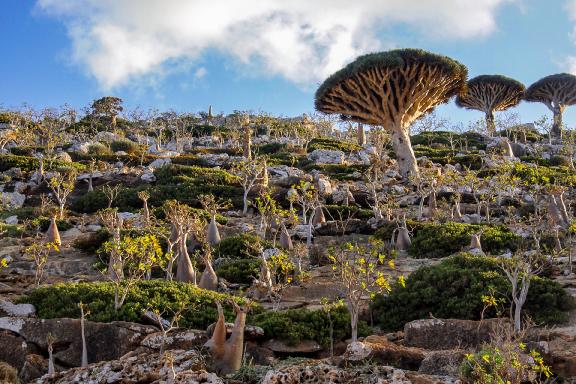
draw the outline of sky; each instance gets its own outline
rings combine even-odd
[[[191,112],[206,111],[211,104],[214,111],[228,113],[234,110],[264,111],[275,115],[292,116],[313,112],[313,93],[325,78],[361,54],[399,48],[420,48],[450,57],[468,66],[470,78],[483,74],[500,74],[517,79],[527,85],[546,75],[563,72],[576,73],[576,0],[209,0],[0,0],[0,108],[18,107],[25,102],[37,108],[56,107],[67,103],[77,108],[87,107],[95,99],[107,95],[121,96],[128,108],[140,107]],[[465,124],[483,117],[480,113],[456,108],[453,102],[436,108],[440,117]],[[524,123],[551,113],[539,103],[523,103],[515,108]],[[567,109],[564,121],[571,127],[576,126],[575,106]]]

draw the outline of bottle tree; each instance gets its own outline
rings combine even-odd
[[[456,98],[456,105],[463,108],[477,110],[485,113],[487,133],[492,136],[495,132],[494,112],[503,111],[518,104],[522,100],[525,90],[525,86],[516,80],[500,75],[480,75],[468,81],[466,92],[460,95]]]
[[[561,138],[562,130],[562,115],[566,107],[572,105],[576,104],[576,75],[564,73],[547,76],[530,85],[526,91],[525,99],[530,102],[540,102],[546,105],[553,113],[553,125],[550,133],[553,138]]]
[[[330,114],[339,114],[343,120],[365,124],[381,126],[391,133],[393,146],[402,177],[416,176],[418,172],[417,164],[411,145],[409,134],[410,126],[415,120],[434,109],[438,104],[445,103],[452,97],[464,91],[467,77],[467,67],[452,59],[418,49],[400,49],[361,56],[329,77],[318,89],[315,96],[315,106],[318,111]]]

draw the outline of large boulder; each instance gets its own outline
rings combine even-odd
[[[510,326],[509,321],[501,319],[487,319],[480,321],[453,319],[423,319],[413,321],[406,324],[404,328],[405,340],[405,345],[432,350],[445,350],[457,348],[475,348],[490,340],[490,335],[499,327],[506,327]]]
[[[35,315],[36,311],[35,307],[31,304],[14,304],[9,301],[0,299],[0,317],[7,317],[5,316],[14,317],[32,317]]]
[[[147,167],[153,170],[171,164],[172,161],[171,158],[167,157],[165,158],[158,158],[153,161]]]
[[[271,339],[266,341],[262,346],[276,353],[287,354],[311,354],[316,353],[322,350],[322,346],[315,341],[311,340],[303,340],[295,345],[291,345],[282,340],[276,339]]]
[[[349,344],[343,356],[343,363],[346,365],[370,362],[374,362],[379,364],[392,366],[396,368],[412,370],[418,370],[425,357],[423,350],[419,348],[401,346],[388,341],[385,336],[370,336],[361,342],[356,342]]]
[[[206,372],[202,357],[196,350],[174,350],[171,354],[171,368],[165,359],[159,358],[157,353],[128,354],[117,360],[101,362],[82,368],[77,368],[44,376],[36,381],[37,384],[66,384],[70,383],[103,384],[143,383],[156,384],[166,383],[209,384],[223,384],[222,380],[215,373]],[[171,374],[175,374],[177,379],[170,381]]]
[[[0,195],[0,201],[1,201],[11,209],[21,208],[23,206],[27,196],[18,192],[2,192]]]
[[[82,346],[81,337],[80,320],[64,318],[56,319],[14,318],[4,316],[0,321],[0,330],[8,330],[18,335],[28,344],[32,344],[47,354],[47,342],[46,337],[50,332],[55,338],[54,355],[56,362],[64,366],[73,367],[81,365]],[[141,341],[146,335],[157,331],[157,328],[134,323],[124,322],[101,323],[85,321],[85,330],[88,353],[88,361],[93,362],[116,359],[139,346]]]
[[[315,162],[315,164],[345,164],[345,156],[344,152],[337,150],[331,150],[317,149],[307,155],[308,159]]]
[[[179,349],[188,350],[197,347],[203,346],[208,339],[206,332],[199,330],[192,330],[183,329],[169,332],[165,338],[162,332],[156,332],[148,335],[141,341],[141,346],[156,350],[160,350],[164,344],[164,350]]]
[[[554,373],[565,379],[572,379],[576,378],[576,326],[570,326],[566,327],[540,331],[534,338],[537,342],[536,348],[542,352],[546,360],[551,366]]]
[[[456,383],[460,381],[449,377],[431,376],[409,371],[405,371],[388,366],[378,365],[368,365],[350,368],[340,368],[330,365],[323,361],[309,361],[304,363],[288,365],[281,368],[269,370],[261,381],[261,384],[287,384],[298,383],[302,384],[315,383],[352,383],[356,384],[367,383],[398,384],[425,384]]]

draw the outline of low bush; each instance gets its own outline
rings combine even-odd
[[[371,305],[375,322],[386,331],[400,330],[407,322],[432,316],[439,318],[451,318],[479,320],[484,306],[481,296],[493,294],[504,301],[502,309],[506,315],[509,302],[511,286],[500,267],[496,258],[459,254],[443,261],[438,265],[422,267],[405,279],[405,287],[395,284],[388,296],[377,296]],[[531,284],[524,310],[537,324],[553,324],[568,320],[568,311],[574,308],[574,300],[559,284],[547,278],[535,277]],[[493,317],[497,314],[493,307],[485,311],[485,317]]]
[[[238,235],[225,238],[215,247],[214,254],[216,258],[220,257],[222,258],[237,259],[256,258],[261,256],[257,253],[255,245],[261,244],[264,249],[273,247],[271,246],[273,245],[266,241],[255,235],[247,233],[245,233]]]
[[[17,225],[11,225],[3,223],[0,223],[0,238],[5,237],[7,238],[10,237],[14,238],[19,237],[23,234],[23,230],[21,226]]]
[[[106,229],[101,229],[96,232],[84,237],[80,237],[75,240],[73,244],[74,247],[83,251],[90,254],[95,254],[98,249],[102,246],[102,244],[109,240],[111,237],[110,233]]]
[[[236,184],[238,178],[224,170],[216,168],[207,168],[195,166],[189,166],[173,164],[170,164],[159,168],[154,171],[157,184],[176,184],[184,182],[194,182],[203,184],[220,185]]]
[[[244,284],[251,284],[254,278],[259,277],[261,263],[259,259],[232,259],[228,260],[225,260],[219,263],[215,270],[219,278],[220,277],[231,283]]]
[[[446,131],[435,131],[433,132],[423,132],[417,135],[411,136],[411,142],[413,146],[420,145],[431,146],[435,144],[444,146],[445,147],[450,147],[451,142],[458,150],[461,146],[466,147],[467,143],[468,148],[485,149],[487,142],[486,138],[481,134],[473,132],[467,132],[462,134]]]
[[[135,155],[140,151],[140,147],[137,143],[125,138],[115,140],[110,143],[110,149],[114,152],[123,151],[130,155]]]
[[[303,340],[313,340],[324,346],[330,345],[330,320],[327,313],[321,310],[291,309],[291,310],[272,312],[266,312],[253,316],[250,323],[263,328],[266,336],[283,340],[292,345],[296,345]],[[334,342],[342,341],[351,337],[350,324],[350,314],[344,306],[332,311],[331,316],[333,327],[333,336]],[[359,336],[366,336],[372,332],[365,322],[360,321],[358,325],[358,332]]]
[[[273,154],[286,150],[287,145],[286,143],[272,142],[273,143],[269,143],[257,146],[255,150],[257,153],[262,155],[267,154]]]
[[[101,156],[112,155],[112,153],[110,149],[105,145],[101,143],[94,143],[89,145],[87,149],[89,155],[100,157]]]
[[[90,313],[89,320],[99,322],[121,321],[140,322],[144,311],[149,310],[159,310],[167,318],[180,308],[182,302],[190,308],[184,312],[179,325],[188,328],[206,329],[208,325],[215,322],[217,318],[217,312],[215,300],[220,300],[224,307],[227,320],[232,321],[234,317],[233,311],[227,300],[233,299],[241,304],[243,299],[228,295],[201,289],[191,284],[161,280],[139,281],[129,292],[124,305],[118,311],[114,311],[114,289],[112,284],[108,282],[74,283],[60,283],[45,287],[36,288],[28,296],[21,298],[19,302],[31,303],[36,306],[38,318],[58,318],[63,317],[78,318],[80,314],[77,303],[82,302],[86,304]],[[257,305],[252,308],[252,313],[257,314],[263,310]]]
[[[24,172],[31,172],[36,171],[39,167],[39,160],[36,158],[28,156],[6,155],[0,155],[0,172],[6,171],[12,168],[20,168]],[[54,170],[66,167],[71,167],[80,170],[85,169],[84,165],[77,163],[66,163],[58,161],[46,162],[45,163],[45,170]]]
[[[342,151],[346,153],[362,150],[362,147],[357,144],[345,141],[343,141],[331,138],[324,137],[322,138],[315,138],[311,140],[308,145],[307,150],[310,153],[317,149],[330,150],[338,150]]]
[[[334,179],[339,180],[357,180],[362,178],[361,174],[362,174],[367,170],[368,166],[356,164],[357,165],[323,164],[319,164],[311,163],[302,167],[303,170],[310,171],[314,169],[318,170],[322,173],[327,175]],[[358,173],[361,175],[354,175]]]
[[[503,226],[497,226],[466,224],[453,222],[448,222],[443,224],[433,223],[421,225],[415,234],[408,252],[412,256],[418,258],[439,258],[448,256],[460,251],[466,246],[470,244],[472,234],[482,232],[481,238],[482,248],[484,252],[493,254],[500,253],[506,250],[516,250],[519,244],[520,238]]]

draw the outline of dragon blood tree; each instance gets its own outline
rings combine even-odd
[[[411,175],[416,177],[418,173],[417,163],[411,145],[409,134],[410,125],[418,118],[434,109],[439,104],[447,102],[450,98],[464,91],[466,84],[467,68],[458,62],[447,57],[415,49],[401,49],[364,55],[329,77],[318,89],[315,96],[315,106],[318,111],[329,114],[340,114],[342,120],[381,126],[391,133],[393,146],[402,176],[406,178]]]
[[[522,100],[525,90],[525,86],[521,83],[513,79],[499,75],[480,75],[468,81],[466,92],[460,95],[456,98],[456,103],[459,107],[481,111],[485,113],[487,131],[489,135],[493,135],[495,131],[494,112],[505,110],[516,105]]]
[[[553,124],[551,132],[551,136],[555,138],[560,138],[562,130],[562,115],[566,107],[571,105],[576,104],[576,75],[564,73],[547,76],[530,85],[526,91],[525,99],[530,102],[540,102],[546,105],[553,113]]]

